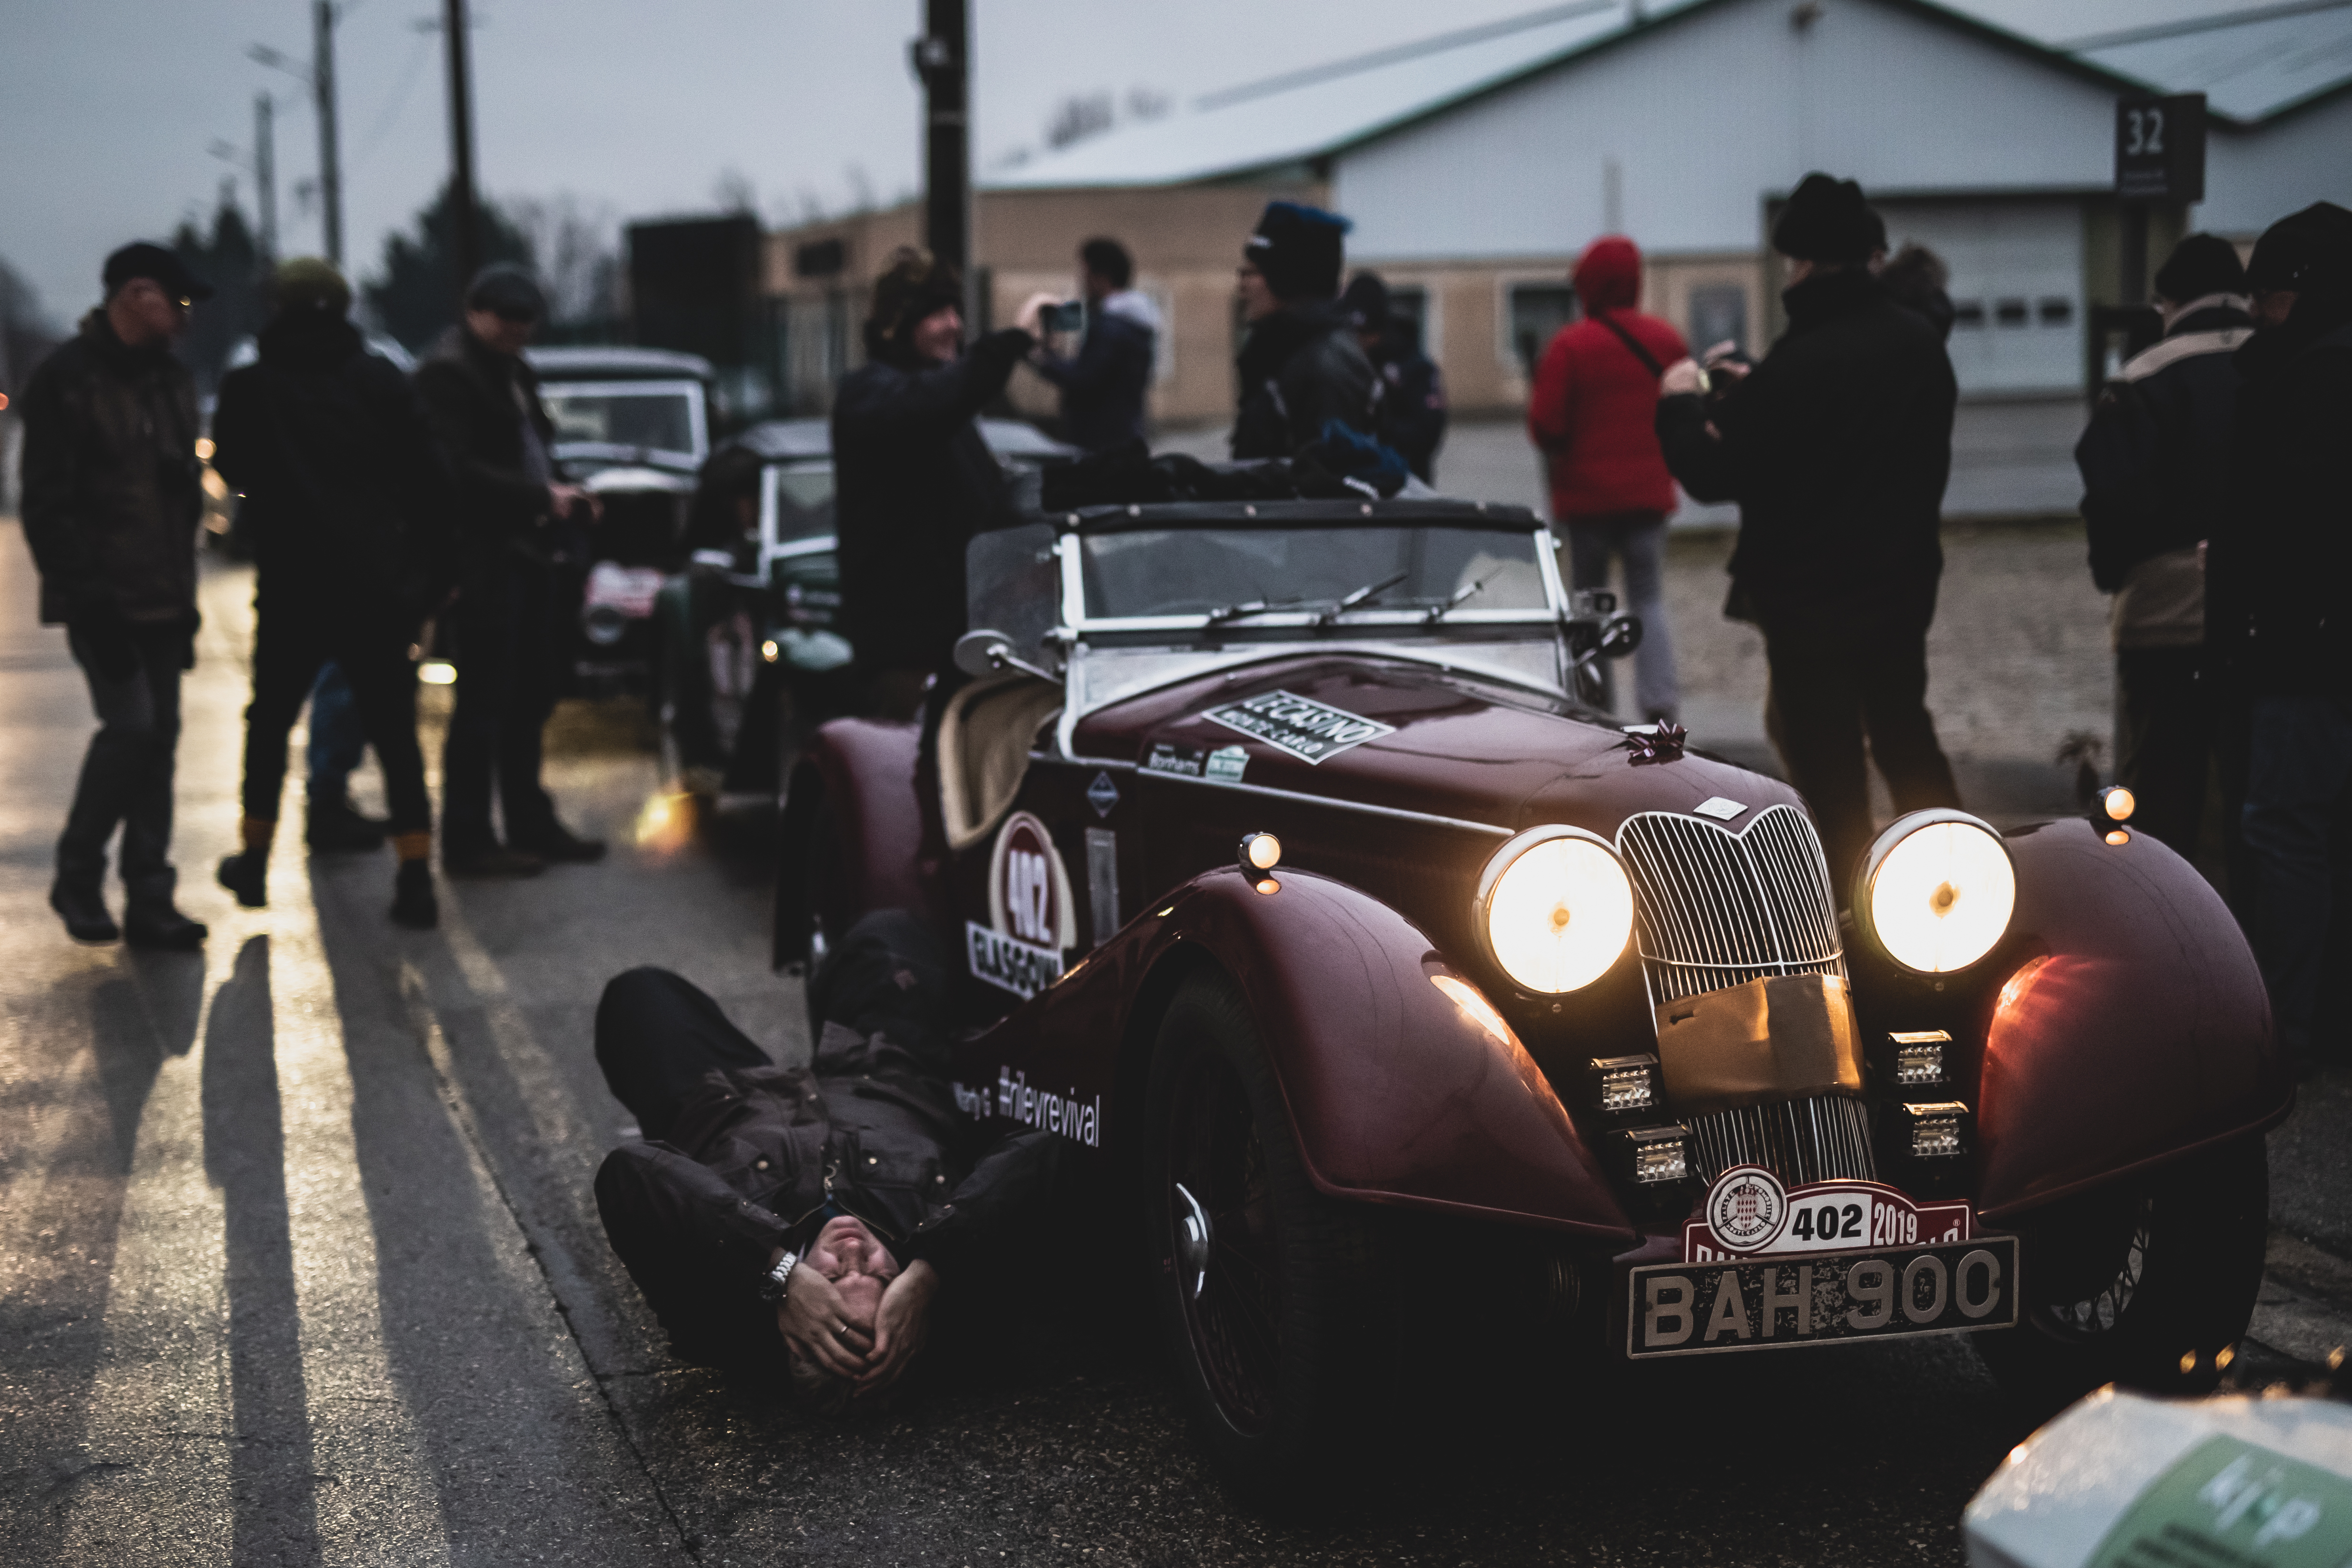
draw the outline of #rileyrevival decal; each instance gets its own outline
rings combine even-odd
[[[1394,727],[1279,689],[1212,710],[1205,716],[1215,722],[1244,732],[1315,765],[1361,742],[1395,732]]]
[[[967,921],[968,964],[974,976],[1026,999],[1052,984],[1062,972],[1062,953],[1076,943],[1072,889],[1068,876],[1045,825],[1030,812],[1015,812],[998,832],[992,857],[989,882],[990,927]]]
[[[1103,1106],[1100,1094],[1082,1099],[1075,1089],[1062,1095],[1028,1085],[1025,1074],[1000,1065],[999,1079],[992,1091],[984,1082],[973,1087],[956,1080],[950,1085],[960,1110],[977,1118],[1003,1117],[1093,1146],[1099,1146]]]

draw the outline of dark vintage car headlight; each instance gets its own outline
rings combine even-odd
[[[2011,856],[1997,832],[1983,821],[1954,809],[1915,812],[1897,820],[1874,841],[1861,868],[1853,902],[1856,912],[1883,951],[1899,965],[1919,973],[1946,973],[1964,968],[1985,957],[2008,931],[2016,900],[2016,876]]]
[[[1564,994],[1594,982],[1612,967],[1627,945],[1633,923],[1633,889],[1625,869],[1607,842],[1581,828],[1553,824],[1527,830],[1507,840],[1488,861],[1478,881],[1474,922],[1492,961],[1522,990],[1541,994]]]

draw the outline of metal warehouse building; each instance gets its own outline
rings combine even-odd
[[[1595,235],[1629,233],[1648,257],[1644,303],[1701,342],[1729,337],[1759,350],[1777,329],[1778,283],[1764,238],[1775,203],[1811,168],[1859,179],[1886,217],[1893,240],[1927,243],[1948,262],[1958,316],[1951,350],[1965,396],[2063,396],[2084,384],[2090,306],[2115,301],[2118,211],[2112,195],[2114,103],[2119,95],[2203,91],[2210,101],[2206,200],[2152,216],[2151,254],[2192,226],[2249,239],[2276,216],[2317,199],[2352,202],[2352,0],[2293,0],[2085,37],[2066,31],[2080,6],[2059,0],[2036,7],[2031,37],[1927,0],[1585,0],[1202,97],[1162,119],[1129,125],[981,178],[975,251],[998,320],[1032,289],[1066,286],[1076,244],[1097,232],[1122,237],[1171,321],[1152,411],[1164,423],[1210,422],[1230,415],[1235,334],[1231,271],[1259,204],[1276,195],[1321,201],[1351,216],[1350,267],[1380,269],[1421,320],[1459,410],[1503,412],[1524,403],[1528,361],[1566,317],[1565,268]],[[864,283],[890,247],[917,237],[919,214],[906,207],[771,236],[768,268],[795,400],[816,405],[854,353]],[[1050,407],[1044,388],[1024,377],[1020,396]]]

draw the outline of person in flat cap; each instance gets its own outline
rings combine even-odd
[[[868,361],[841,382],[832,417],[842,622],[872,706],[886,716],[908,718],[940,700],[961,679],[950,658],[955,641],[966,629],[965,548],[972,534],[1014,521],[1001,469],[982,437],[976,416],[1005,388],[1014,366],[1035,347],[1050,294],[1033,295],[1014,325],[964,344],[964,282],[956,268],[917,247],[900,247],[875,281],[865,337]]]
[[[2340,1001],[2345,911],[2334,901],[2332,864],[2343,855],[2347,804],[2352,804],[2352,211],[2323,201],[2277,222],[2260,237],[2245,268],[2256,331],[2232,355],[2242,379],[2233,432],[2228,521],[2207,552],[2208,664],[2234,719],[2222,744],[2225,793],[2243,799],[2238,818],[2252,874],[2251,931],[2268,983],[2280,1040],[2304,1071],[2347,1048]]]
[[[436,434],[455,465],[462,577],[454,613],[460,676],[445,751],[442,858],[445,872],[457,878],[535,876],[552,861],[595,861],[606,851],[603,841],[576,835],[562,824],[541,779],[543,731],[557,698],[560,660],[568,642],[562,616],[561,567],[572,552],[565,520],[594,514],[593,498],[564,479],[551,457],[552,426],[522,351],[546,313],[545,297],[529,269],[505,262],[484,268],[467,286],[462,321],[448,331],[416,370],[415,383]],[[503,842],[491,819],[494,795],[503,820]]]
[[[1338,300],[1349,219],[1290,200],[1270,202],[1245,246],[1237,275],[1237,294],[1250,330],[1238,358],[1239,403],[1229,445],[1234,459],[1287,458],[1322,437],[1327,424],[1335,419],[1364,437],[1375,436],[1381,381],[1355,335],[1350,317]]]
[[[253,701],[247,710],[240,851],[221,863],[219,879],[247,908],[267,905],[268,859],[286,773],[289,734],[325,662],[340,668],[382,767],[398,861],[391,918],[412,930],[435,926],[438,909],[430,872],[431,814],[415,721],[415,668],[407,650],[455,582],[452,483],[415,391],[396,366],[369,350],[348,317],[352,291],[338,270],[320,258],[285,261],[272,278],[273,317],[257,337],[257,359],[224,378],[214,422],[215,466],[241,495],[257,549]],[[319,841],[318,800],[313,799],[312,841]]]
[[[1896,300],[1869,268],[1886,235],[1857,184],[1816,172],[1803,178],[1776,219],[1770,238],[1785,267],[1787,330],[1750,374],[1721,345],[1670,366],[1661,381],[1655,426],[1670,470],[1695,500],[1738,501],[1742,512],[1727,612],[1761,626],[1769,672],[1767,725],[1789,773],[1822,823],[1830,871],[1841,903],[1874,831],[1865,759],[1877,763],[1898,813],[1959,803],[1927,706],[1926,642],[1940,575],[1939,509],[1948,472],[1957,384],[1939,333],[1925,316]]]
[[[169,858],[181,675],[193,662],[197,625],[195,542],[202,505],[198,411],[192,374],[170,352],[194,303],[214,292],[172,249],[138,242],[109,255],[102,267],[103,301],[29,377],[18,406],[24,424],[22,523],[41,577],[41,622],[66,626],[70,651],[85,674],[100,727],[89,744],[58,852],[51,902],[74,940],[184,950],[199,945],[207,930],[175,906],[176,873]],[[109,847],[119,826],[126,912],[119,926],[102,896]]]
[[[1419,319],[1395,310],[1391,289],[1378,273],[1361,272],[1351,279],[1340,300],[1341,308],[1381,384],[1375,412],[1376,437],[1403,458],[1409,469],[1425,483],[1433,483],[1434,458],[1443,443],[1448,418],[1448,405],[1439,368],[1423,350]]]
[[[2211,234],[2191,234],[2179,244],[2154,277],[2157,304],[2166,328],[2161,341],[2126,362],[2101,393],[2074,456],[2084,480],[2090,568],[2096,587],[2111,595],[2110,629],[2116,661],[2115,777],[2136,795],[2133,823],[2185,856],[2194,856],[2205,813],[2211,759],[2211,721],[2197,687],[2205,631],[2203,547],[2221,533],[2229,502],[2229,464],[2240,377],[2231,356],[2252,333],[2243,270],[2234,246]]]

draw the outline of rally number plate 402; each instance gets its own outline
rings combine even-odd
[[[1947,1244],[1794,1257],[1773,1255],[1720,1263],[1674,1263],[1636,1267],[1628,1271],[1627,1355],[1633,1359],[1778,1348],[1868,1338],[1909,1337],[2013,1326],[2017,1320],[2016,1240],[2011,1237],[1988,1237]]]

